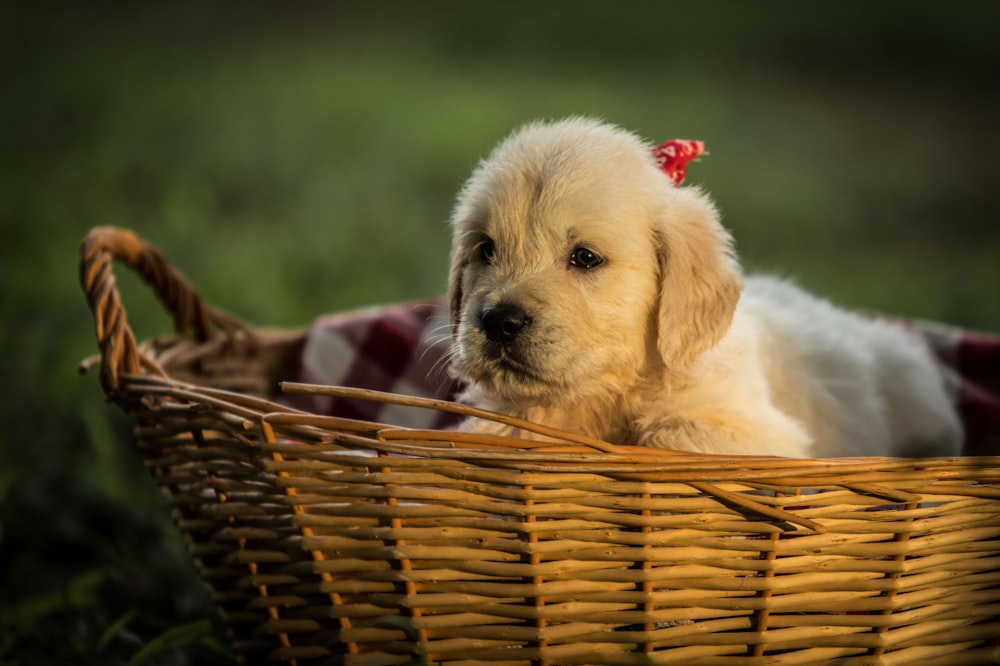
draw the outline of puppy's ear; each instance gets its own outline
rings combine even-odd
[[[710,201],[694,188],[683,188],[675,191],[671,201],[660,213],[661,218],[654,234],[659,245],[660,279],[657,340],[658,348],[669,372],[682,374],[694,359],[719,341],[728,329],[742,289],[741,271],[733,253],[731,236],[720,224],[716,210]]]

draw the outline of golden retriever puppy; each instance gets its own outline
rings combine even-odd
[[[959,453],[962,431],[939,372],[921,342],[901,328],[845,312],[783,281],[766,277],[743,278],[730,238],[710,200],[698,188],[676,187],[654,162],[650,145],[620,128],[583,118],[527,125],[503,141],[476,169],[461,191],[451,219],[454,233],[449,284],[453,374],[467,383],[466,402],[612,442],[708,453],[772,455],[793,457],[954,455]],[[491,422],[472,420],[463,427],[496,434],[525,434]]]

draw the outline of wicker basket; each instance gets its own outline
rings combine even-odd
[[[284,406],[276,384],[303,347],[303,332],[255,330],[209,307],[157,251],[127,231],[105,228],[92,230],[83,243],[80,275],[96,321],[101,382],[108,397],[134,418],[136,439],[154,480],[161,487],[231,633],[233,650],[249,662],[388,664],[962,664],[1000,663],[1000,458],[799,460],[698,455],[620,446],[563,435],[560,445],[405,428],[313,414]],[[150,283],[175,319],[177,336],[139,345],[128,327],[111,269],[117,258]],[[363,398],[468,413],[459,405],[339,388],[285,384],[284,390]]]

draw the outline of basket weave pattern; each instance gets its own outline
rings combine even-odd
[[[257,331],[203,304],[195,291],[154,249],[127,231],[103,228],[90,233],[82,247],[81,278],[95,316],[102,387],[135,421],[136,442],[156,483],[162,488],[231,632],[234,650],[250,662],[272,659],[293,663],[394,664],[1000,664],[1000,458],[791,460],[765,457],[710,456],[619,446],[550,431],[559,441],[543,443],[355,421],[296,410],[281,404],[276,385],[302,345],[302,333]],[[143,275],[173,315],[178,335],[155,343],[137,344],[127,324],[110,267],[116,258]],[[475,411],[455,405],[351,389],[284,383],[284,391],[376,400],[467,413]]]

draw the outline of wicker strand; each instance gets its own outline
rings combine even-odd
[[[405,406],[425,408],[468,417],[483,418],[555,439],[584,444],[604,452],[622,452],[625,448],[597,439],[560,430],[507,415],[443,400],[416,397],[348,387],[338,387],[289,382],[282,382],[279,387],[285,392],[374,401]],[[507,441],[521,441],[511,438]]]
[[[759,608],[754,611],[753,624],[754,631],[763,636],[768,629],[769,612],[768,603],[774,592],[769,584],[757,591],[757,597],[762,600]],[[774,563],[777,556],[776,542],[779,538],[779,534],[775,532],[767,536],[770,547],[762,551],[759,556],[767,564],[757,575],[767,579],[774,579]],[[764,653],[765,641],[748,646],[748,653],[754,657],[761,657]]]
[[[161,376],[167,376],[160,365],[141,352],[128,322],[112,269],[112,262],[119,259],[150,285],[173,319],[175,332],[202,342],[207,341],[215,330],[222,330],[231,340],[242,339],[253,345],[253,336],[249,327],[231,316],[207,306],[197,291],[165,258],[156,248],[146,243],[131,231],[110,227],[97,227],[90,231],[82,242],[80,250],[80,280],[95,318],[95,330],[101,352],[101,380],[109,395],[115,397],[119,384],[119,376],[123,374],[137,374],[140,368]]]
[[[261,427],[264,440],[271,444],[277,444],[277,439],[273,427],[266,419],[261,419]],[[334,608],[344,605],[341,594],[334,592],[329,592],[328,597]],[[316,562],[321,563],[327,559],[325,553],[318,549],[311,549],[310,553]],[[293,501],[292,509],[294,516],[302,517],[306,511],[302,505]],[[313,539],[316,535],[312,527],[305,526],[301,528],[302,534],[305,539]],[[346,616],[342,616],[338,619],[341,629],[351,629],[351,619]],[[284,489],[287,496],[294,500],[298,492],[294,486],[286,485]],[[356,642],[347,642],[346,646],[349,654],[357,654],[359,650]],[[324,583],[331,584],[334,579],[329,572],[321,571],[320,576]],[[272,458],[275,462],[280,463],[284,461],[282,454],[273,451]],[[279,471],[278,476],[285,479],[289,478],[288,472]],[[283,640],[283,647],[290,647],[285,644],[286,640]]]

